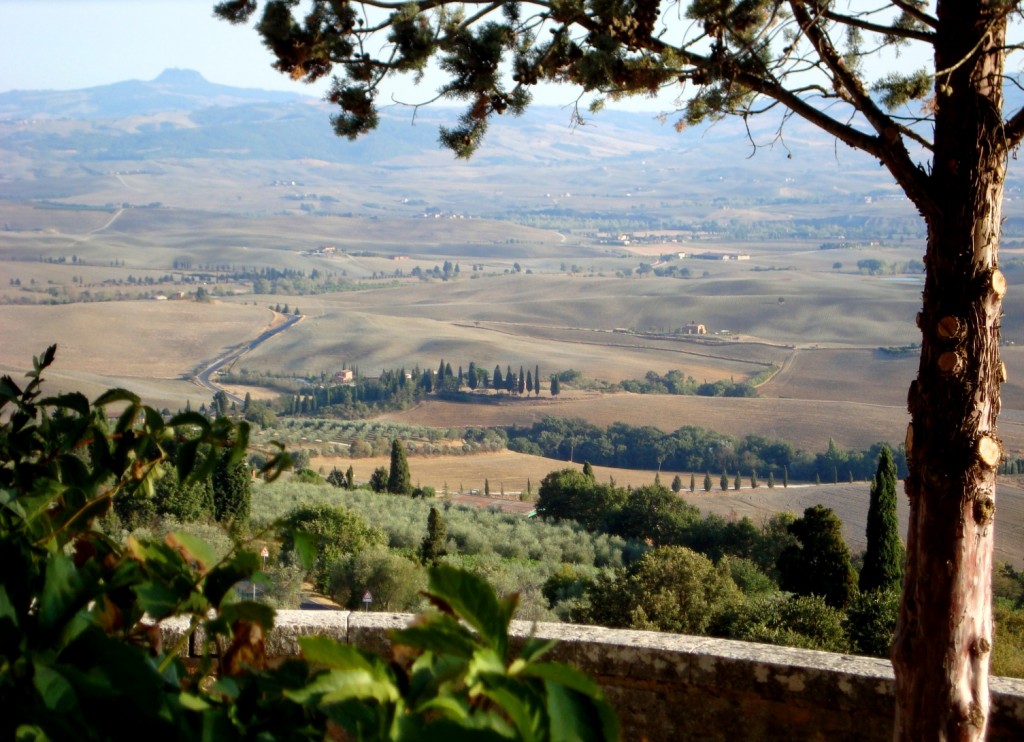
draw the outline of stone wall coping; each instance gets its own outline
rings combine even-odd
[[[676,654],[705,655],[736,661],[745,661],[818,671],[835,672],[892,682],[894,675],[891,663],[884,659],[708,637],[610,628],[585,625],[515,620],[509,630],[513,637],[526,638],[530,636],[570,644],[583,643],[624,647]],[[374,633],[403,628],[414,618],[414,614],[333,610],[278,610],[274,632],[293,638],[305,635],[323,635],[348,643],[353,632]],[[1024,679],[990,676],[989,683],[993,693],[1019,696],[1024,707]],[[167,639],[188,630],[188,618],[175,618],[162,621],[166,645],[170,643]]]
[[[702,713],[715,724],[741,707],[747,715],[760,712],[762,727],[750,726],[743,737],[785,739],[787,725],[802,720],[829,739],[886,739],[890,737],[895,697],[894,673],[889,660],[716,638],[558,623],[513,621],[510,631],[515,641],[531,637],[558,642],[551,658],[569,663],[596,678],[623,715],[626,728],[640,729],[651,739],[675,739],[682,730],[678,711],[664,711],[663,718],[651,712],[651,704],[664,704],[670,699],[689,705],[691,717]],[[411,614],[334,610],[279,610],[273,630],[264,638],[267,656],[298,656],[300,636],[323,635],[381,654],[389,654],[388,630],[403,628],[415,617]],[[1021,739],[1024,732],[1024,679],[989,677],[993,713],[991,739]],[[174,646],[189,627],[186,618],[163,621],[164,646]],[[202,638],[197,635],[181,654],[198,656]],[[705,710],[693,708],[694,698],[704,699]],[[715,698],[715,709],[707,702]]]

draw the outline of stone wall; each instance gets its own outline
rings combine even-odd
[[[676,741],[689,739],[716,740],[887,740],[892,738],[894,691],[891,663],[883,660],[709,638],[562,624],[514,622],[513,633],[522,639],[531,634],[560,642],[552,657],[574,665],[599,680],[621,716],[624,740]],[[387,630],[405,625],[410,615],[337,611],[278,611],[277,626],[266,641],[268,655],[285,656],[298,654],[297,636],[313,634],[327,635],[382,654],[389,650]],[[992,740],[1024,740],[1024,680],[991,678],[992,710],[988,738]]]

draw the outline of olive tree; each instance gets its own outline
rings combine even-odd
[[[344,0],[267,0],[256,25],[280,72],[308,82],[335,73],[327,98],[340,108],[332,120],[337,134],[355,138],[378,124],[376,101],[379,85],[392,75],[422,76],[432,62],[444,77],[438,96],[467,104],[458,122],[441,130],[441,142],[465,158],[478,147],[493,115],[522,113],[535,83],[552,82],[574,85],[596,110],[606,98],[665,93],[683,127],[733,114],[742,118],[769,113],[800,117],[884,165],[927,223],[926,280],[918,323],[922,333],[921,363],[908,395],[911,420],[906,439],[910,512],[904,592],[893,655],[897,681],[897,736],[906,739],[984,736],[989,709],[988,670],[992,633],[990,584],[996,468],[1002,451],[995,431],[1003,369],[998,349],[1001,306],[1006,284],[997,262],[1007,157],[1024,135],[1024,111],[1002,111],[1006,58],[1020,48],[1010,18],[1020,10],[1021,0],[960,1],[939,0],[694,0],[686,4],[655,0],[543,0],[476,2],[425,0],[421,5],[381,0],[357,3]],[[230,0],[216,5],[217,15],[240,24],[261,10],[258,0]],[[905,55],[892,65],[894,49]]]

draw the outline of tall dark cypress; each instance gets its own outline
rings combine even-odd
[[[251,488],[251,477],[249,469],[244,461],[230,462],[230,454],[225,454],[219,459],[212,475],[212,495],[215,519],[219,522],[226,524],[233,530],[245,528],[248,524],[250,512]]]
[[[420,552],[421,561],[426,565],[436,565],[440,558],[447,554],[446,545],[446,524],[442,515],[436,507],[430,507],[427,524],[427,534],[421,543]]]
[[[897,497],[896,492],[897,474],[891,451],[888,447],[883,446],[879,456],[876,473],[872,481],[866,529],[867,547],[859,580],[860,592],[898,588],[902,582],[905,550],[900,537],[897,509]]]
[[[387,482],[387,491],[396,494],[411,495],[413,490],[409,469],[403,445],[399,439],[395,438],[392,442],[389,476]]]

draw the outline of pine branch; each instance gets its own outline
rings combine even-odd
[[[839,95],[864,116],[878,136],[869,140],[871,148],[850,142],[852,146],[858,146],[883,161],[908,195],[923,212],[934,210],[934,205],[929,193],[926,176],[911,160],[901,138],[901,128],[880,109],[865,89],[861,81],[847,66],[820,23],[820,16],[812,16],[803,0],[790,0],[790,6],[798,23],[811,44],[832,75]],[[810,121],[829,131],[821,120],[813,117]]]
[[[935,42],[935,34],[929,31],[898,27],[893,25],[883,25],[862,20],[858,18],[825,10],[819,16],[846,26],[850,26],[871,32],[903,39],[920,41],[931,44]]]
[[[938,19],[926,13],[913,3],[906,0],[890,0],[890,2],[911,17],[925,25],[934,28],[938,28]]]
[[[1012,115],[1007,121],[1003,129],[1003,140],[1007,151],[1008,151],[1018,146],[1024,136],[1024,107]]]

